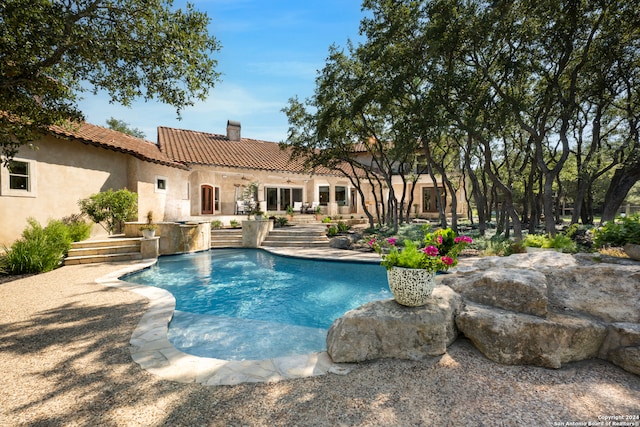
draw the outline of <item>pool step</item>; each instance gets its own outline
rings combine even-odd
[[[69,251],[64,261],[64,265],[71,265],[95,263],[137,260],[143,259],[140,248],[140,242],[141,238],[111,238],[100,240],[88,240],[72,243],[72,247]]]
[[[211,229],[211,248],[238,248],[242,247],[242,229]]]
[[[262,244],[262,246],[273,247],[301,247],[305,248],[316,247],[329,247],[329,240],[326,235],[326,226],[296,226],[294,227],[285,227],[272,230]]]

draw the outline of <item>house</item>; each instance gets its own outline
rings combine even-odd
[[[27,224],[27,219],[31,216],[43,225],[50,219],[59,219],[79,212],[78,201],[93,194],[110,189],[116,190],[126,188],[139,194],[140,219],[144,217],[149,210],[153,210],[158,219],[166,216],[179,217],[188,195],[180,185],[168,186],[168,182],[184,182],[188,174],[188,167],[172,160],[158,149],[157,144],[94,125],[85,123],[67,127],[53,126],[50,133],[33,142],[36,149],[23,146],[13,160],[10,168],[0,166],[0,245],[9,245],[18,238]],[[94,233],[107,233],[96,225]]]
[[[262,211],[271,214],[284,214],[288,206],[296,206],[318,202],[325,214],[332,215],[358,213],[358,203],[348,178],[334,171],[320,168],[312,174],[304,170],[302,161],[291,161],[289,149],[283,149],[276,143],[241,137],[241,123],[228,121],[225,135],[162,127],[158,127],[158,145],[161,151],[174,161],[183,164],[190,169],[186,183],[190,196],[190,217],[212,215],[233,215],[237,213],[237,201],[242,199],[245,188],[254,181],[259,184],[257,197]]]
[[[86,123],[64,127],[54,126],[34,144],[37,148],[22,147],[11,163],[11,167],[0,166],[0,245],[9,245],[20,236],[31,216],[44,225],[49,219],[59,219],[79,212],[78,201],[101,191],[125,188],[138,194],[138,220],[143,222],[148,211],[153,211],[155,221],[177,221],[220,218],[237,215],[237,201],[242,199],[244,188],[251,182],[259,183],[258,199],[264,212],[283,214],[288,206],[319,201],[327,214],[345,213],[357,204],[347,197],[351,195],[349,179],[328,170],[318,170],[312,175],[304,171],[301,162],[290,162],[288,152],[275,143],[240,137],[240,123],[228,121],[227,135],[221,135],[162,127],[158,128],[158,144],[102,127]],[[107,234],[96,226],[93,234]]]
[[[78,201],[100,191],[126,189],[138,193],[138,220],[144,222],[148,211],[152,211],[156,222],[219,219],[226,221],[245,218],[238,209],[249,184],[258,183],[258,190],[254,197],[259,201],[261,210],[271,215],[284,214],[289,206],[298,208],[302,205],[317,203],[324,214],[335,216],[363,216],[361,199],[349,178],[335,171],[319,168],[310,173],[304,169],[302,161],[291,161],[289,150],[276,143],[242,137],[240,122],[228,121],[225,135],[164,127],[158,127],[158,144],[88,123],[65,126],[54,126],[34,144],[37,148],[22,147],[11,163],[11,167],[0,166],[0,245],[9,245],[20,236],[30,216],[44,225],[49,219],[59,219],[79,212]],[[427,178],[420,178],[416,213],[436,214],[432,184]],[[371,187],[363,186],[367,208],[374,210],[375,201]],[[94,235],[107,233],[96,225]]]

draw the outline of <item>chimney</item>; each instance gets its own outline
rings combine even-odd
[[[231,141],[240,141],[241,139],[241,126],[240,122],[228,120],[227,123],[227,138]]]

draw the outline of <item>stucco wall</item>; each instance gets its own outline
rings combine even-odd
[[[139,219],[143,221],[148,210],[158,211],[160,220],[170,212],[177,215],[175,204],[170,200],[174,193],[170,182],[179,180],[186,171],[146,162],[125,154],[84,144],[77,141],[59,139],[47,136],[35,144],[39,149],[35,150],[23,147],[14,159],[30,163],[31,191],[9,191],[8,172],[4,166],[0,166],[0,243],[8,246],[20,236],[27,223],[27,218],[32,217],[44,225],[50,219],[58,219],[79,212],[78,201],[93,194],[110,189],[118,190],[124,188],[140,192]],[[169,186],[165,193],[155,193],[155,175],[168,177]],[[97,225],[93,228],[93,235],[107,234],[101,227]],[[175,194],[179,193],[179,186],[175,185]]]

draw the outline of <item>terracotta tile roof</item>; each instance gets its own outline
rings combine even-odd
[[[117,151],[131,155],[142,160],[187,170],[189,168],[185,165],[173,160],[163,153],[155,143],[128,135],[117,131],[84,122],[80,124],[71,124],[68,126],[51,126],[50,129],[53,134],[64,137],[76,139],[86,144],[92,145],[115,151]]]
[[[185,130],[165,127],[158,127],[158,144],[161,150],[169,157],[175,161],[183,163],[243,168],[298,173],[306,173],[301,160],[290,161],[290,149],[282,150],[277,143],[246,138],[236,141],[229,140],[226,135],[221,135],[189,130]],[[325,168],[320,168],[314,172],[320,175],[339,175],[339,173]]]

